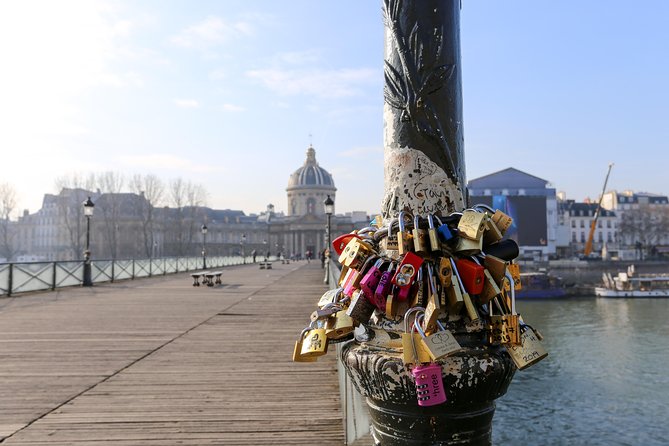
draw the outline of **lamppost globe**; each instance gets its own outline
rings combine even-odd
[[[94,205],[90,196],[82,203],[85,217],[86,217],[86,243],[84,253],[83,276],[82,286],[91,286],[93,285],[92,281],[90,253],[90,219],[94,213]]]

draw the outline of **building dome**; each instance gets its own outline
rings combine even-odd
[[[324,208],[323,203],[327,196],[335,197],[336,188],[331,174],[317,164],[314,148],[310,145],[306,152],[306,159],[303,165],[292,174],[290,175],[287,188],[288,209],[287,216],[302,216],[309,215],[320,216],[324,215]]]
[[[310,145],[307,150],[305,163],[290,176],[287,189],[302,188],[327,187],[325,188],[335,189],[333,180],[331,174],[323,168],[319,166],[316,160],[314,148]]]

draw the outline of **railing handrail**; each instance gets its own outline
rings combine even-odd
[[[90,261],[94,272],[93,283],[113,282],[117,280],[133,280],[137,278],[153,277],[157,275],[175,274],[190,271],[224,267],[237,265],[245,263],[249,256],[206,256],[207,268],[203,268],[203,258],[199,256],[172,256],[135,259],[94,259]],[[83,285],[84,259],[78,260],[18,262],[6,262],[0,263],[0,297],[8,297],[14,294],[19,293],[52,290],[65,287]],[[135,268],[137,263],[153,265],[161,262],[161,267],[153,268]],[[269,259],[274,260],[275,256]]]

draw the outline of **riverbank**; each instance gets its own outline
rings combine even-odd
[[[530,261],[519,261],[522,272],[545,270],[552,274],[562,278],[569,296],[594,296],[594,287],[602,285],[602,273],[610,273],[615,276],[620,271],[626,271],[629,265],[634,265],[637,274],[664,274],[669,273],[669,261],[625,261],[577,260],[553,260],[544,262]]]

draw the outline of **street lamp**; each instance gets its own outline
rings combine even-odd
[[[87,223],[86,228],[86,243],[84,253],[83,278],[82,286],[92,286],[91,268],[90,251],[90,219],[93,215],[94,211],[94,204],[89,196],[86,201],[83,202],[84,215],[85,215]]]
[[[329,271],[330,255],[331,233],[331,217],[334,212],[334,200],[328,194],[327,197],[323,202],[326,216],[327,217],[326,234],[326,254],[325,262],[326,260],[325,277],[324,282],[329,285]]]
[[[246,263],[245,258],[244,246],[246,241],[246,233],[242,234],[240,242],[241,248],[241,252],[243,259],[243,264],[245,264]]]
[[[206,236],[208,229],[206,225],[207,224],[202,224],[201,228],[202,236],[203,236],[202,249],[203,269],[207,269],[206,262]]]

